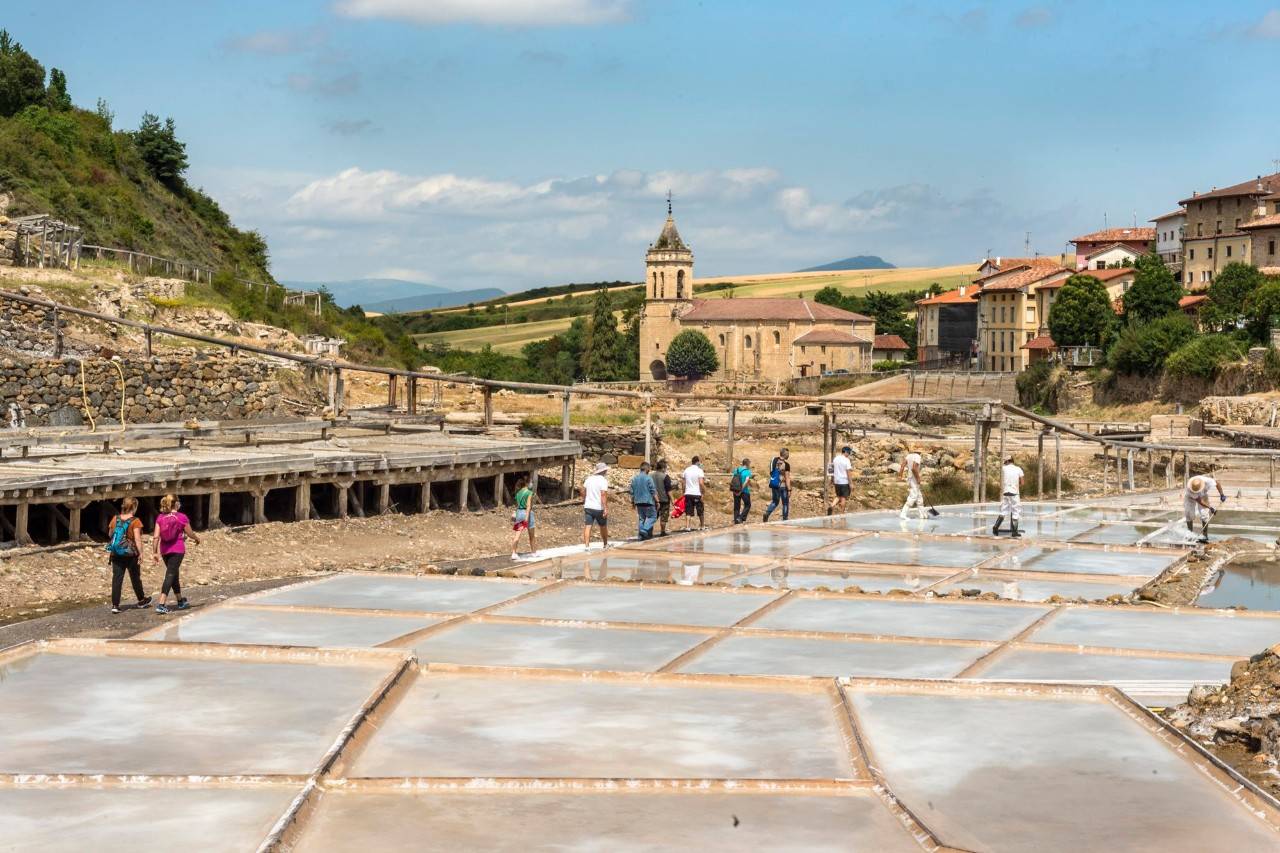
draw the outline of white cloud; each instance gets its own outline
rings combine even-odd
[[[549,26],[581,26],[624,22],[629,16],[631,0],[337,0],[334,7],[338,13],[347,17],[398,20],[420,25],[433,25],[459,23],[476,23],[481,25],[530,27]]]
[[[1247,34],[1253,38],[1267,40],[1280,40],[1280,9],[1271,9],[1262,18],[1247,29]]]

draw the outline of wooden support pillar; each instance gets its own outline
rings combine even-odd
[[[571,468],[570,463],[566,462],[561,466],[561,500],[569,500],[573,494],[573,488]]]
[[[417,393],[418,389],[417,380],[416,376],[407,378],[406,401],[406,407],[409,415],[416,415],[418,406],[418,397]]]
[[[1044,490],[1044,429],[1039,431],[1037,439],[1037,499],[1043,500]]]
[[[208,496],[206,506],[206,529],[220,529],[223,525],[220,518],[221,506],[221,493],[218,491],[211,491]]]
[[[1110,468],[1110,460],[1109,455],[1110,445],[1103,444],[1103,460],[1102,465],[1103,483],[1102,483],[1104,495],[1108,494],[1108,480]]]
[[[478,512],[484,509],[483,503],[475,481],[471,480],[469,484],[471,500]]]
[[[494,483],[493,485],[495,497],[495,502],[498,507],[502,507],[506,506],[505,487],[505,477],[503,472],[498,472],[494,477]]]
[[[1120,447],[1116,447],[1116,466],[1118,491],[1123,494],[1126,490],[1127,482],[1126,471]]]
[[[1269,465],[1269,486],[1274,489],[1276,484],[1275,479],[1275,457],[1271,455],[1268,459]]]
[[[1061,500],[1062,496],[1061,453],[1061,435],[1055,428],[1054,432],[1055,452],[1055,487],[1056,499]]]
[[[982,482],[984,478],[983,456],[983,437],[984,423],[980,416],[975,421],[975,433],[973,457],[973,503],[980,503],[982,496]]]
[[[33,541],[29,534],[29,517],[30,506],[28,502],[24,501],[16,505],[16,518],[14,530],[15,540],[19,546],[33,545]]]
[[[144,354],[146,358],[151,358],[153,354],[153,334],[151,328],[144,329]]]
[[[364,497],[365,487],[363,481],[354,483],[352,488],[348,490],[348,498],[350,509],[357,517],[366,517],[364,509]]]
[[[384,515],[388,513],[390,509],[390,483],[382,483],[377,486],[378,490],[377,497],[377,514]]]
[[[830,491],[831,479],[830,470],[832,462],[828,437],[830,431],[831,409],[827,404],[822,407],[822,446],[823,450],[822,473],[823,480],[822,495],[824,507],[830,507]]]
[[[308,480],[304,480],[295,487],[293,517],[293,521],[303,521],[310,519],[311,507],[310,484]]]
[[[68,504],[68,540],[72,542],[80,541],[82,537],[82,513],[83,505],[79,503]]]
[[[335,498],[334,513],[337,518],[345,520],[348,516],[349,494],[350,484],[334,483],[335,493]]]
[[[735,434],[736,408],[736,402],[731,401],[728,405],[727,416],[727,462],[728,470],[731,471],[735,468],[736,462],[734,456]]]
[[[997,468],[1003,465],[1007,456],[1006,452],[1007,428],[1006,424],[1002,422],[1000,426],[999,439],[999,457],[997,460]]]
[[[338,416],[344,406],[344,379],[340,368],[332,367],[329,374],[328,405],[334,417]]]
[[[1191,475],[1190,473],[1189,456],[1188,452],[1184,451],[1183,454],[1183,461],[1184,481],[1189,480]]]
[[[54,350],[53,355],[55,359],[61,359],[64,349],[64,343],[59,314],[56,305],[52,310],[52,318],[54,337]]]
[[[536,496],[539,482],[539,471],[536,469],[529,471],[528,480],[528,487]]]
[[[1148,449],[1147,454],[1149,481],[1149,488],[1154,489],[1156,485],[1155,476],[1155,464],[1154,451]]]
[[[388,377],[388,394],[387,405],[393,412],[396,408],[398,402],[397,397],[399,376],[393,374]]]
[[[430,511],[431,499],[431,480],[426,480],[420,486],[418,494],[418,502],[417,509],[419,513],[426,513]]]
[[[644,401],[645,423],[645,432],[644,459],[651,464],[653,463],[652,452],[652,404],[651,397],[646,396]]]
[[[465,513],[468,509],[468,503],[470,487],[470,478],[464,478],[459,482],[458,495],[458,510]]]
[[[265,505],[266,489],[257,489],[252,492],[252,521],[256,524],[261,524],[267,521],[265,510]]]
[[[566,441],[570,440],[570,416],[571,396],[569,392],[564,392],[562,399],[562,440]]]
[[[493,389],[489,386],[484,386],[482,390],[483,410],[483,426],[486,431],[491,430],[493,426]]]

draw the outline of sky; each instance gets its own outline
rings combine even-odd
[[[190,156],[189,180],[210,192],[240,225],[267,236],[277,279],[300,280],[395,277],[456,288],[491,287],[513,290],[552,283],[642,279],[644,251],[661,230],[670,190],[680,231],[695,252],[697,277],[790,271],[858,254],[876,254],[899,266],[954,264],[1025,250],[1057,255],[1071,236],[1166,213],[1191,194],[1279,170],[1280,1],[1198,2],[852,2],[729,0],[274,0],[270,3],[65,0],[52,27],[45,7],[6,8],[1,21],[43,64],[64,69],[77,104],[108,100],[119,128],[135,128],[143,110],[173,117]]]

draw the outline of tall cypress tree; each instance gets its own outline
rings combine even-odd
[[[596,381],[617,381],[625,378],[627,360],[624,353],[625,337],[619,332],[611,298],[607,288],[601,288],[597,293],[581,359],[581,365],[584,377]]]

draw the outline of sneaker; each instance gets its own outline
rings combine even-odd
[[[519,559],[519,555],[517,552],[513,551],[511,554],[511,559],[513,560],[517,560]]]
[[[190,605],[188,599],[184,597],[179,599],[177,605],[176,609],[181,610],[189,609]]]
[[[154,597],[149,595],[144,598],[138,601],[137,606],[140,609],[149,607]]]
[[[172,612],[170,608],[164,604],[160,604],[156,606],[155,611],[156,613],[165,614]]]
[[[121,614],[121,609],[117,606],[112,606],[110,610],[111,614]]]

